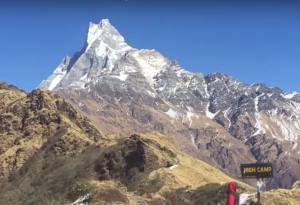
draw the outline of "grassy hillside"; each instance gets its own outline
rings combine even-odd
[[[91,194],[91,204],[111,204],[115,203],[128,204],[136,204],[143,201],[153,204],[190,204],[194,202],[210,199],[210,201],[221,202],[225,199],[225,183],[232,180],[220,171],[204,163],[178,151],[161,136],[157,134],[142,135],[133,135],[125,139],[105,140],[87,146],[81,153],[74,155],[56,155],[52,148],[68,131],[64,129],[56,133],[55,140],[47,142],[35,156],[28,160],[22,168],[6,181],[2,183],[0,198],[0,204],[9,202],[11,204],[47,204],[56,203],[67,204],[88,193]],[[252,189],[246,185],[240,184],[240,189]]]
[[[298,181],[293,187],[291,190],[279,189],[268,192],[263,194],[263,204],[267,204],[286,205],[296,205],[300,204],[300,184]]]

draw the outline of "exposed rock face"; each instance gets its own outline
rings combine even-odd
[[[206,76],[189,72],[183,69],[176,63],[166,58],[154,50],[138,50],[128,46],[121,35],[106,19],[97,24],[90,24],[87,40],[83,49],[72,58],[65,58],[49,79],[41,83],[40,88],[47,90],[54,90],[88,115],[91,120],[107,135],[124,135],[134,132],[146,132],[154,130],[167,135],[183,150],[220,168],[235,177],[239,177],[239,164],[258,161],[265,162],[273,162],[276,171],[274,179],[269,182],[272,187],[290,187],[296,179],[300,179],[300,164],[299,160],[300,152],[299,140],[300,130],[300,93],[286,94],[277,88],[269,88],[262,84],[248,85],[221,73],[214,73]]]

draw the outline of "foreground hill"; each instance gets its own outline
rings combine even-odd
[[[66,57],[47,80],[43,81],[39,87],[44,90],[52,90],[58,93],[86,114],[104,134],[125,136],[134,132],[141,132],[146,133],[154,130],[173,138],[174,142],[184,151],[215,166],[234,177],[239,178],[239,167],[241,163],[260,162],[272,162],[276,171],[274,178],[267,182],[270,187],[291,187],[294,182],[300,179],[300,136],[300,95],[296,93],[288,94],[277,88],[270,88],[262,84],[256,84],[248,85],[222,73],[213,73],[206,76],[186,71],[177,63],[168,59],[155,50],[139,49],[133,48],[126,43],[122,35],[110,24],[109,20],[105,19],[98,24],[90,23],[85,44],[80,52],[76,53],[72,58]]]
[[[20,170],[16,172],[6,181],[1,184],[0,203],[19,204],[67,204],[88,195],[90,204],[143,204],[147,203],[160,205],[167,204],[200,204],[223,203],[226,198],[226,190],[225,186],[231,179],[220,171],[201,161],[194,159],[187,155],[179,152],[163,137],[157,134],[133,135],[127,138],[95,143],[88,146],[83,150],[73,155],[57,155],[52,148],[53,142],[46,143],[33,158],[28,160]],[[242,183],[240,186],[242,190],[252,189]],[[60,139],[66,130],[62,130],[56,138]]]

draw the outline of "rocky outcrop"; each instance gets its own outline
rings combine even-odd
[[[7,87],[1,87],[0,90],[2,97],[1,101],[3,101],[0,112],[0,178],[6,178],[21,168],[26,161],[35,155],[42,146],[46,143],[57,137],[58,133],[63,129],[65,130],[63,134],[58,141],[54,143],[52,149],[58,154],[62,155],[75,154],[80,151],[80,147],[91,142],[99,141],[104,136],[79,112],[57,95],[42,91],[37,90],[27,94],[22,91],[15,88]]]

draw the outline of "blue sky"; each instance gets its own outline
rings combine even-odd
[[[30,91],[36,87],[42,80],[47,78],[66,55],[72,55],[83,46],[89,21],[96,22],[107,17],[120,32],[131,46],[138,48],[154,48],[169,58],[178,61],[185,69],[206,74],[213,72],[223,72],[247,83],[261,82],[273,87],[279,87],[286,91],[300,91],[300,85],[299,81],[300,71],[300,4],[295,1],[225,1],[207,1],[208,3],[201,1],[139,1],[135,0],[103,1],[87,1],[64,1],[44,1],[40,4],[38,1],[0,2],[0,80],[13,84],[25,90]]]

